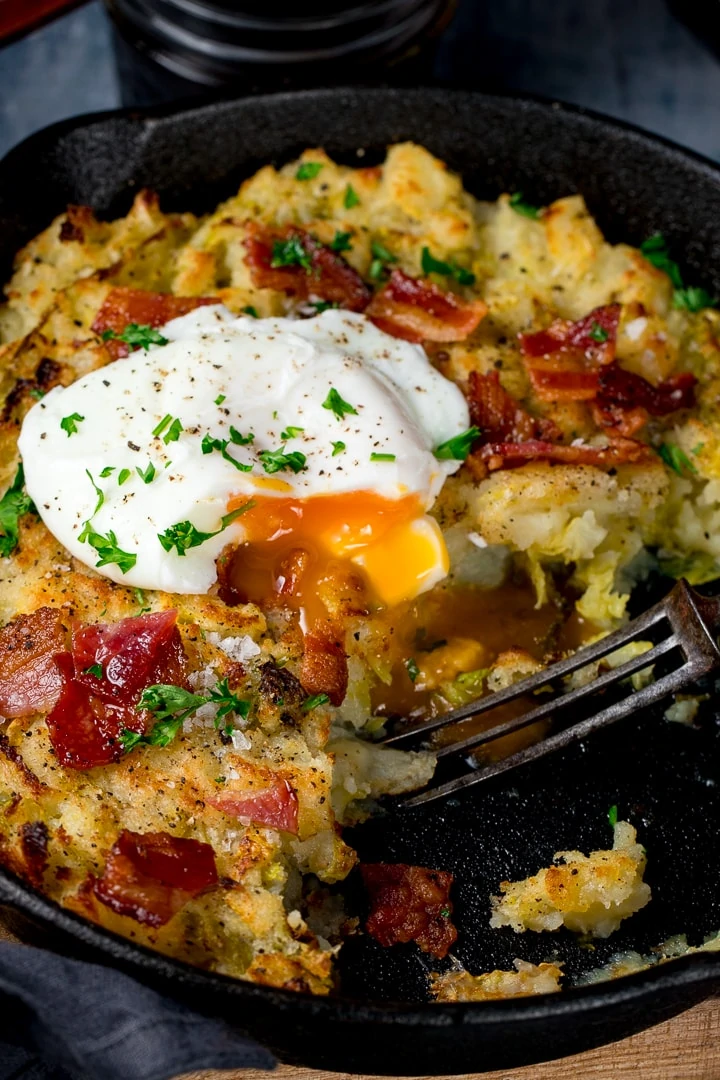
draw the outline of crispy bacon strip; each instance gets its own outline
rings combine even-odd
[[[399,269],[395,269],[384,287],[376,293],[367,308],[366,313],[379,328],[392,335],[415,343],[424,341],[449,342],[464,340],[478,325],[488,311],[487,305],[480,299],[469,302],[464,301],[452,292],[444,291],[432,283],[413,278]]]
[[[251,823],[291,833],[296,835],[298,831],[298,801],[296,793],[287,780],[278,779],[273,785],[256,793],[229,793],[216,797],[208,797],[205,802],[227,815],[238,819],[245,823]]]
[[[451,873],[405,864],[377,864],[362,864],[361,871],[370,902],[370,912],[366,924],[367,932],[385,947],[398,943],[416,942],[422,950],[439,958],[444,957],[457,938],[457,931],[451,920],[452,906],[449,896],[454,877]]]
[[[307,231],[294,226],[274,231],[250,221],[247,225],[246,262],[250,269],[253,284],[259,288],[269,288],[286,292],[305,300],[312,295],[351,311],[364,311],[370,299],[370,291],[360,276],[341,256],[319,241]],[[310,268],[299,264],[273,266],[274,244],[294,240],[309,262]]]
[[[560,432],[553,421],[530,415],[501,385],[497,371],[488,374],[470,373],[468,387],[468,397],[472,424],[480,428],[485,441],[513,442],[531,439],[553,440],[560,437]]]
[[[27,716],[45,710],[54,704],[60,692],[62,681],[53,659],[54,654],[65,649],[67,633],[59,610],[44,606],[30,614],[19,616],[0,630],[0,714],[7,718]]]
[[[115,333],[122,333],[129,324],[148,325],[154,328],[161,327],[173,319],[189,313],[199,307],[219,303],[218,297],[185,297],[126,287],[118,287],[112,289],[101,306],[91,328],[97,335],[112,329]],[[124,342],[111,339],[105,343],[111,358],[115,360],[129,355],[130,347]]]
[[[332,704],[336,706],[341,705],[347,691],[348,679],[347,657],[341,644],[333,639],[323,630],[316,626],[311,633],[306,634],[304,640],[304,653],[300,673],[300,682],[309,695],[324,693],[328,695]]]
[[[20,830],[20,842],[24,863],[24,872],[30,882],[37,888],[41,888],[45,871],[48,863],[48,850],[49,832],[46,824],[40,820],[23,823]]]
[[[72,651],[58,654],[54,658],[61,682],[59,697],[47,720],[51,741],[59,761],[65,767],[83,769],[111,763],[120,759],[122,750],[119,740],[123,728],[145,733],[148,716],[135,708],[143,690],[154,683],[186,684],[186,660],[176,623],[177,611],[170,611],[143,615],[123,620],[115,624],[97,624],[75,631],[72,641]],[[95,669],[97,664],[102,670],[101,678]]]
[[[93,891],[97,899],[118,914],[128,916],[143,924],[158,927],[168,922],[189,900],[218,884],[218,878],[213,848],[208,844],[160,832],[143,834],[123,830],[110,851],[102,876],[94,882]]]
[[[523,354],[526,359],[537,359],[562,353],[569,357],[585,360],[594,366],[609,364],[614,360],[621,305],[616,303],[594,309],[578,321],[556,320],[547,330],[519,335]]]
[[[617,436],[611,438],[607,447],[602,448],[585,445],[563,445],[540,440],[530,440],[523,442],[491,443],[484,445],[475,453],[489,471],[520,466],[530,461],[543,461],[574,465],[589,465],[604,469],[615,468],[622,464],[635,463],[657,460],[650,446],[636,440]]]

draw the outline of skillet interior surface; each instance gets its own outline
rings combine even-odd
[[[88,203],[103,215],[125,214],[135,190],[147,185],[160,192],[165,209],[207,211],[264,162],[282,163],[307,146],[319,145],[347,164],[379,161],[388,143],[405,139],[419,141],[462,173],[467,188],[482,198],[517,189],[538,204],[580,190],[609,240],[636,243],[660,229],[691,280],[720,294],[720,170],[710,163],[652,137],[581,112],[543,103],[440,90],[339,90],[240,100],[177,114],[109,114],[62,123],[32,137],[0,163],[0,276],[7,278],[14,252],[69,203]],[[716,856],[720,822],[720,723],[710,706],[697,730],[664,721],[660,713],[638,715],[580,746],[426,810],[380,815],[348,836],[363,858],[415,863],[452,871],[459,940],[454,953],[472,972],[511,967],[515,956],[537,963],[559,957],[571,979],[583,975],[625,949],[646,953],[673,935],[685,932],[693,945],[720,928],[720,880]],[[328,1002],[223,979],[149,953],[64,913],[4,872],[0,878],[0,897],[41,925],[54,927],[56,947],[113,962],[202,1009],[220,1013],[274,1047],[285,1060],[334,1069],[394,1074],[444,1074],[506,1068],[574,1052],[618,1038],[672,1015],[720,986],[720,958],[707,955],[688,958],[614,983],[565,991],[562,995],[470,1006],[425,1006],[427,972],[435,966],[412,945],[383,950],[366,936],[349,940],[340,957],[341,997]],[[489,897],[503,880],[521,878],[548,864],[555,850],[607,848],[612,840],[606,813],[612,804],[635,825],[649,857],[646,879],[653,889],[653,901],[607,941],[585,945],[568,933],[518,935],[488,928]],[[348,888],[351,903],[362,904],[351,878]]]

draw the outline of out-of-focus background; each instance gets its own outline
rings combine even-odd
[[[693,10],[700,11],[699,25],[703,31],[703,9],[711,20],[718,0],[685,0],[672,6],[663,0],[485,0],[457,0],[455,16],[441,36],[427,77],[481,88],[525,91],[573,102],[638,124],[720,160],[720,124],[716,121],[720,94],[720,59],[673,11],[685,17]],[[94,0],[0,49],[0,155],[32,132],[56,120],[86,112],[113,108],[125,101],[115,62],[110,21],[100,0]]]

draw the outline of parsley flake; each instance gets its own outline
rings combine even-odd
[[[389,453],[376,453],[374,452],[370,454],[370,462],[394,462],[396,459],[396,455]]]
[[[83,543],[87,542],[97,553],[100,557],[95,566],[99,568],[106,565],[117,564],[122,574],[126,573],[134,567],[137,561],[137,554],[123,551],[118,544],[116,534],[111,530],[105,535],[96,532],[90,527],[90,522],[86,521],[83,529],[77,540]]]
[[[440,910],[440,915],[445,918],[449,918],[451,914],[450,909],[446,908],[444,908]]]
[[[397,257],[378,241],[374,240],[371,243],[371,251],[373,258],[369,270],[369,277],[375,281],[380,281],[386,276],[387,270],[387,264],[395,263],[398,261]]]
[[[96,663],[83,670],[83,674],[87,674],[92,675],[100,681],[103,677],[103,669],[101,663]]]
[[[312,269],[312,260],[302,243],[300,237],[294,235],[285,240],[278,240],[273,243],[271,262],[272,268],[297,265],[302,267],[309,274]]]
[[[323,301],[311,301],[311,305],[315,310],[317,314],[319,314],[330,309],[335,309],[339,306],[337,302]]]
[[[140,467],[136,467],[136,472],[145,484],[150,484],[156,475],[156,469],[152,462],[150,462],[144,472]]]
[[[311,711],[320,706],[328,703],[330,700],[329,696],[325,693],[320,693],[309,697],[302,703],[301,710],[306,713]]]
[[[0,500],[0,556],[9,556],[16,548],[19,538],[19,519],[26,513],[35,509],[29,496],[24,490],[24,470],[21,462],[18,467],[13,481]]]
[[[614,828],[617,824],[618,820],[618,809],[617,805],[612,805],[608,811],[608,819],[610,826]]]
[[[352,244],[349,242],[352,236],[352,232],[344,232],[336,231],[335,237],[329,246],[332,251],[339,253],[352,250]]]
[[[333,449],[331,457],[337,456],[346,450],[346,444],[342,441],[336,441],[332,443]]]
[[[131,470],[127,468],[123,468],[119,473],[117,479],[119,487],[124,484],[131,475]]]
[[[664,443],[658,448],[658,453],[662,460],[679,475],[682,476],[684,471],[696,474],[698,470],[688,457],[684,450],[674,443]]]
[[[296,172],[295,177],[297,180],[304,181],[314,179],[324,167],[324,163],[320,162],[313,162],[310,161],[301,163]]]
[[[253,318],[259,318],[259,315],[255,307],[251,305],[246,305],[241,309],[243,313]]]
[[[428,247],[424,246],[422,250],[421,262],[423,273],[427,275],[433,273],[454,278],[461,285],[472,286],[476,281],[474,273],[460,266],[453,261],[446,262],[437,259],[433,256]]]
[[[86,473],[95,491],[97,497],[97,501],[94,509],[91,515],[92,518],[100,509],[104,503],[104,493],[97,485],[88,469],[85,469]]]
[[[679,289],[675,289],[673,295],[673,307],[677,309],[687,310],[691,312],[697,312],[710,307],[716,307],[718,302],[716,298],[712,297],[704,288],[691,286],[690,287]]]
[[[325,400],[322,404],[322,407],[333,412],[338,420],[342,420],[345,415],[357,415],[357,410],[351,405],[343,399],[335,388],[331,388]]]
[[[440,444],[435,451],[435,457],[440,460],[457,460],[462,461],[466,459],[470,451],[473,442],[480,436],[481,432],[478,427],[472,426],[464,432]]]
[[[415,659],[410,657],[405,664],[408,675],[411,681],[415,683],[420,673],[420,669]]]
[[[306,456],[298,451],[286,453],[282,447],[275,451],[265,450],[259,452],[258,457],[265,471],[270,474],[290,468],[296,474],[306,469]]]
[[[223,403],[226,399],[226,395],[222,394],[221,394],[215,399],[214,403],[218,406],[222,405]]]
[[[640,251],[647,261],[657,269],[664,271],[670,278],[676,289],[683,289],[683,283],[682,276],[678,264],[670,258],[665,239],[663,233],[657,232],[645,240],[640,246]]]
[[[361,201],[351,184],[348,183],[345,190],[343,204],[346,209],[351,209],[361,204]]]
[[[72,414],[63,418],[60,423],[61,429],[65,431],[69,437],[78,432],[77,424],[84,421],[85,417],[77,413]]]
[[[510,197],[509,202],[510,207],[517,213],[533,220],[539,220],[540,216],[541,208],[528,203],[524,198],[523,192],[514,192]]]
[[[203,705],[211,703],[218,705],[215,727],[219,727],[221,720],[233,711],[244,719],[249,715],[251,703],[238,697],[229,690],[227,679],[223,679],[208,695],[194,694],[180,687],[169,684],[156,684],[144,689],[136,708],[140,710],[148,710],[154,714],[156,721],[147,736],[125,729],[120,739],[123,750],[127,752],[141,744],[164,747],[170,743],[178,733],[185,719]]]
[[[105,330],[101,336],[104,341],[115,340],[121,341],[132,347],[140,347],[147,351],[150,345],[164,346],[168,344],[168,339],[161,335],[159,331],[147,324],[129,323],[122,332],[118,333],[111,329]]]
[[[37,387],[36,387],[29,390],[29,393],[32,398],[36,400],[41,400],[47,392]]]
[[[201,445],[201,450],[204,455],[210,454],[215,450],[219,451],[224,459],[231,463],[238,470],[244,472],[249,472],[253,469],[251,465],[240,462],[228,453],[227,448],[231,440],[224,440],[212,437],[210,434],[206,434],[203,439]]]
[[[101,470],[100,474],[99,474],[101,478],[106,478],[112,474],[115,470],[115,467],[110,466],[106,466]]]
[[[280,438],[284,441],[298,437],[305,430],[303,427],[289,426],[281,432]]]
[[[608,341],[609,337],[609,333],[597,321],[593,321],[588,336],[594,341],[598,343],[604,343]]]
[[[203,532],[199,530],[189,521],[180,522],[166,529],[164,533],[157,535],[162,547],[168,552],[175,548],[178,555],[184,557],[187,550],[194,547],[200,546],[208,540],[218,535],[240,516],[249,510],[256,504],[251,500],[221,518],[221,527],[213,532]]]

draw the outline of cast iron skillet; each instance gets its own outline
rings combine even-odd
[[[165,209],[208,210],[262,163],[285,161],[306,146],[321,145],[345,163],[374,163],[390,142],[413,138],[461,172],[469,189],[483,198],[518,189],[537,204],[580,190],[609,239],[636,243],[662,229],[691,281],[720,294],[720,170],[710,162],[646,134],[564,106],[463,92],[354,89],[305,92],[217,104],[182,113],[109,113],[58,124],[28,139],[0,164],[0,277],[7,278],[14,251],[70,202],[90,204],[103,215],[126,213],[133,192],[145,184],[160,191]],[[668,723],[659,714],[639,715],[581,746],[424,811],[378,817],[351,835],[363,858],[415,863],[452,871],[459,937],[455,955],[473,972],[509,967],[516,956],[535,962],[559,956],[570,976],[578,976],[625,949],[648,951],[674,934],[687,933],[693,944],[720,927],[717,843],[720,820],[720,728],[711,709],[698,730]],[[439,1005],[426,1002],[426,972],[434,966],[411,945],[384,950],[365,936],[349,940],[341,955],[342,993],[334,999],[319,999],[230,980],[163,958],[63,911],[5,871],[0,874],[0,901],[53,947],[116,966],[204,1011],[222,1015],[275,1050],[284,1061],[346,1072],[437,1075],[509,1068],[578,1052],[628,1035],[685,1009],[720,988],[720,956],[701,953],[613,982],[567,990],[558,995],[469,1005]],[[612,804],[636,825],[648,852],[653,901],[607,941],[589,948],[567,933],[518,935],[488,928],[488,898],[502,880],[522,877],[547,864],[556,850],[607,847],[611,839],[606,813]]]

